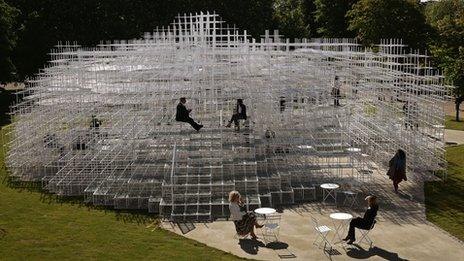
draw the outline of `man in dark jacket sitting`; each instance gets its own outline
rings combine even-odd
[[[342,240],[348,241],[347,244],[352,244],[355,240],[355,228],[357,228],[367,230],[371,229],[373,223],[377,214],[378,209],[378,205],[376,200],[376,196],[370,196],[366,197],[366,198],[368,204],[368,208],[365,213],[363,217],[358,217],[352,220],[351,220],[347,237]]]
[[[185,107],[186,99],[187,98],[183,97],[179,99],[181,100],[177,106],[176,111],[176,121],[182,122],[186,122],[190,124],[195,130],[199,131],[203,126],[195,122],[189,115],[191,111],[191,109],[188,109]]]
[[[241,119],[247,120],[246,107],[243,103],[243,100],[241,99],[237,99],[237,102],[236,107],[231,119],[226,127],[230,127],[232,122],[234,122],[236,128],[239,128],[239,124],[238,120]]]

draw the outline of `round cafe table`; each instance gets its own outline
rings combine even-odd
[[[334,213],[330,214],[330,218],[332,219],[334,226],[335,230],[335,234],[333,240],[333,242],[337,236],[339,240],[339,241],[334,243],[338,243],[343,242],[342,238],[347,229],[348,225],[348,224],[353,217],[351,214],[338,212],[339,213]]]
[[[276,210],[272,208],[264,207],[262,208],[258,208],[254,210],[255,213],[261,215],[265,216],[266,215],[270,215],[276,213]]]
[[[266,223],[266,215],[271,215],[275,213],[276,213],[276,209],[267,207],[262,207],[264,208],[258,208],[254,210],[255,213],[264,218],[264,223],[260,225],[265,225]]]
[[[323,204],[330,196],[333,200],[334,199],[335,204],[337,203],[336,196],[336,189],[340,188],[339,187],[339,185],[334,183],[325,183],[320,185],[321,188],[323,193]]]

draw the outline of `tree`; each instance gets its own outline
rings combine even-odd
[[[15,35],[13,27],[15,20],[19,13],[17,9],[8,5],[4,0],[0,0],[0,82],[10,81],[14,79],[15,67],[11,59],[12,52],[15,45]]]
[[[301,38],[309,36],[309,29],[306,23],[305,18],[305,11],[304,0],[274,0],[274,17],[278,24],[279,28],[284,35],[289,38]]]
[[[315,12],[315,20],[318,26],[317,32],[322,35],[320,36],[331,38],[351,38],[356,35],[348,28],[348,22],[346,16],[347,13],[358,0],[315,0],[316,11]]]
[[[317,31],[318,30],[316,21],[315,17],[316,7],[315,0],[303,0],[303,4],[304,8],[303,7],[304,15],[304,19],[309,35],[309,37],[313,38],[314,37],[318,37],[319,35]]]
[[[372,45],[378,43],[382,39],[390,39],[394,38],[401,39],[412,48],[425,48],[430,30],[420,9],[418,1],[406,0],[359,0],[348,13],[347,16],[349,19],[349,29],[354,31],[361,42],[366,45]]]
[[[443,69],[445,76],[455,85],[454,93],[455,99],[456,121],[460,121],[459,111],[461,103],[464,102],[464,0],[444,0],[436,2],[429,3],[426,8],[426,14],[427,22],[431,25],[435,32],[435,36],[428,46],[437,65]]]
[[[83,46],[93,46],[103,40],[128,39],[141,38],[144,32],[151,32],[154,28],[169,25],[178,14],[214,11],[226,22],[221,26],[234,25],[245,30],[253,37],[258,38],[264,34],[264,29],[276,28],[273,16],[273,6],[274,0],[206,0],[202,1],[188,0],[156,0],[151,1],[141,0],[36,0],[0,0],[8,3],[21,11],[16,28],[17,43],[12,56],[13,62],[16,66],[19,79],[23,79],[36,73],[42,68],[49,58],[46,54],[60,41],[74,41]]]

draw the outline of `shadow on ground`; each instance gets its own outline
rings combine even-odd
[[[277,254],[281,259],[290,258],[296,258],[296,254],[295,256],[288,248],[289,246],[287,243],[283,242],[276,241],[274,242],[270,242],[266,244],[263,242],[259,240],[245,238],[247,239],[240,239],[238,243],[243,251],[251,255],[257,255],[259,251],[259,248],[266,248],[270,249],[275,250]]]
[[[309,204],[294,205],[285,207],[286,210],[302,215],[306,213],[316,213],[324,215],[331,211],[341,211],[351,213],[355,212],[361,217],[367,208],[364,198],[368,195],[375,195],[378,197],[379,209],[379,217],[380,221],[388,221],[393,223],[402,225],[407,224],[427,223],[424,209],[423,192],[423,181],[417,177],[413,177],[419,180],[406,182],[400,184],[400,193],[397,194],[393,192],[393,187],[386,176],[377,175],[375,182],[370,183],[360,190],[357,197],[358,205],[351,206],[343,205],[343,193],[337,193],[337,201],[339,202],[336,207],[332,202],[322,203],[321,193],[318,187],[317,199]]]
[[[399,257],[397,253],[391,252],[384,249],[378,247],[374,247],[367,250],[358,245],[353,245],[353,247],[347,249],[346,253],[349,257],[357,259],[367,259],[376,256],[386,260],[393,261],[405,261],[408,259],[404,259],[400,257]]]

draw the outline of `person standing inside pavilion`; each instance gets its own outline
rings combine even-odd
[[[229,122],[226,126],[227,128],[231,127],[231,124],[233,121],[235,126],[238,130],[239,128],[239,119],[243,119],[246,120],[247,118],[246,107],[243,103],[243,100],[241,99],[237,99],[237,102],[236,107],[230,121]]]

